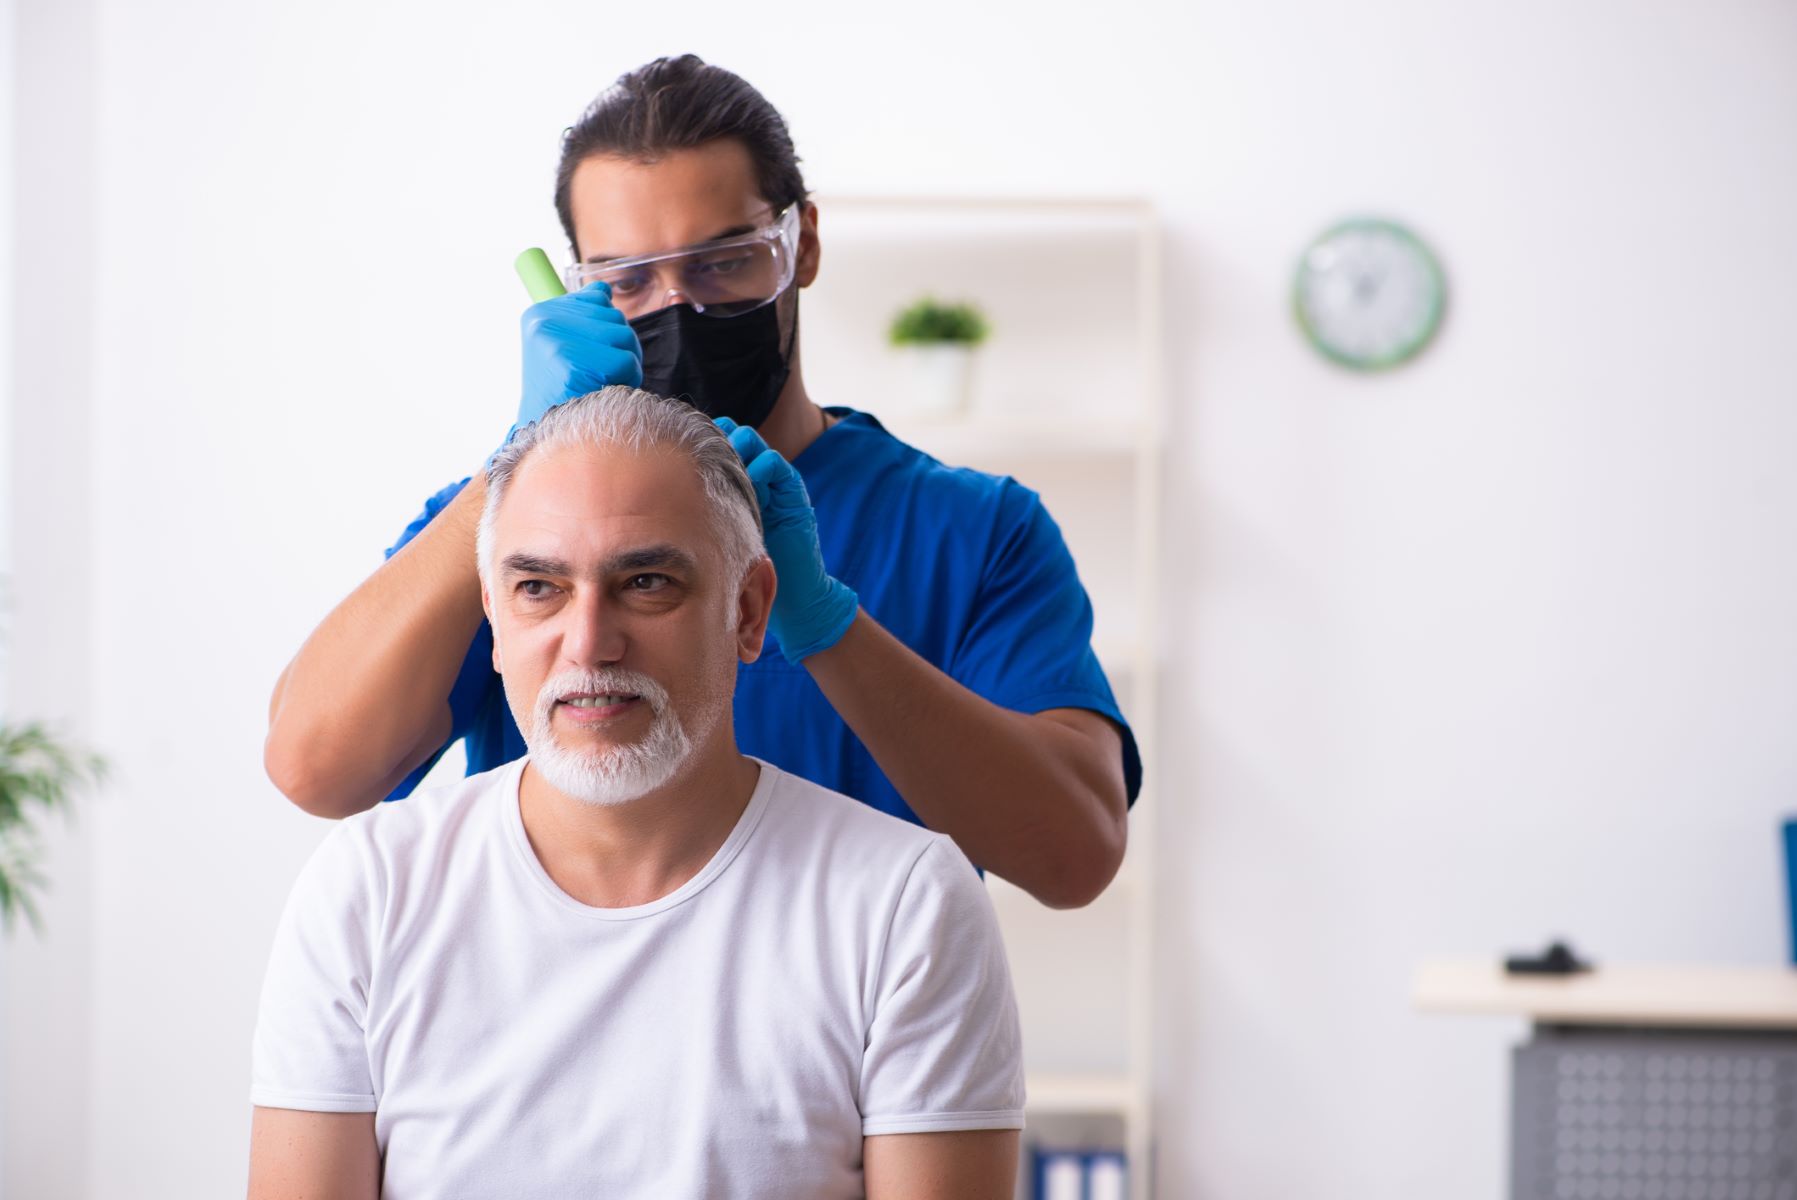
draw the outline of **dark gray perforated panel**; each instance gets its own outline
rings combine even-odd
[[[1511,1193],[1514,1200],[1797,1200],[1797,1037],[1780,1034],[1690,1034],[1562,1028],[1540,1030],[1514,1053]]]

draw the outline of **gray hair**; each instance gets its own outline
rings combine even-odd
[[[689,404],[631,387],[615,384],[557,405],[538,421],[518,430],[487,466],[487,492],[477,534],[477,563],[483,581],[489,578],[493,564],[495,523],[500,505],[523,461],[535,450],[588,445],[615,446],[637,453],[652,449],[670,449],[685,455],[698,471],[711,512],[713,528],[736,584],[764,554],[761,517],[755,492],[737,452],[718,427]]]

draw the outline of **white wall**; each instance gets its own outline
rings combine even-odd
[[[1788,365],[1797,272],[1797,10],[1780,3],[1448,5],[1200,5],[1174,107],[1192,120],[1158,124],[1173,157],[1153,188],[1168,203],[1190,341],[1173,368],[1190,420],[1173,507],[1187,516],[1189,571],[1173,581],[1184,678],[1169,697],[1167,774],[1189,788],[1190,804],[1167,807],[1168,842],[1193,854],[1185,885],[1170,889],[1168,1079],[1191,1075],[1167,1127],[1175,1196],[1499,1196],[1502,1165],[1502,1045],[1517,1027],[1411,1017],[1403,1002],[1408,968],[1429,953],[1490,953],[1563,931],[1608,960],[1779,961],[1784,949],[1775,820],[1797,804],[1797,558],[1797,384]],[[1408,216],[1440,247],[1455,290],[1438,350],[1391,380],[1348,379],[1296,349],[1279,304],[1296,240],[1340,211],[1366,205]]]
[[[12,47],[8,219],[5,225],[12,299],[1,389],[11,430],[0,467],[11,553],[0,630],[7,661],[5,718],[50,719],[76,738],[101,738],[91,648],[101,615],[92,593],[95,538],[92,442],[96,332],[94,319],[95,221],[99,205],[95,143],[96,9],[88,0],[16,0],[7,11]],[[46,870],[54,887],[43,902],[44,934],[24,930],[0,944],[0,1045],[5,1077],[0,1089],[0,1192],[9,1200],[88,1195],[93,1031],[99,1009],[94,992],[96,896],[92,871],[92,817],[74,824],[46,823]]]
[[[75,949],[10,958],[8,1028],[8,1194],[81,1197],[229,1195],[243,1181],[247,1044],[266,943],[288,881],[323,830],[277,797],[259,769],[267,690],[291,649],[434,487],[475,463],[510,422],[518,296],[508,263],[521,244],[558,246],[547,195],[559,131],[607,78],[657,53],[693,49],[750,77],[785,111],[820,191],[1147,193],[1166,214],[1173,395],[1166,747],[1156,782],[1164,824],[1162,1194],[1224,1198],[1500,1196],[1505,1024],[1421,1019],[1405,1009],[1411,964],[1434,952],[1487,953],[1564,929],[1603,958],[1777,961],[1784,947],[1773,827],[1797,784],[1797,564],[1797,405],[1782,346],[1796,321],[1797,11],[1778,0],[1442,6],[1415,2],[1119,5],[1065,12],[932,4],[860,18],[838,6],[647,5],[243,4],[19,1],[19,59],[59,70],[60,106],[19,111],[20,280],[37,313],[65,313],[15,363],[17,561],[46,603],[15,636],[68,641],[71,612],[90,640],[29,661],[47,705],[78,712],[120,769],[62,875]],[[1289,325],[1284,290],[1296,251],[1324,223],[1365,207],[1409,218],[1440,248],[1455,287],[1448,329],[1428,358],[1389,379],[1353,379],[1313,359]],[[69,1119],[40,1121],[15,1101],[37,1089]],[[21,1044],[68,1046],[52,1076]]]
[[[15,99],[14,95],[15,65],[13,56],[15,16],[12,0],[0,0],[0,99],[0,364],[10,364],[13,359],[13,282],[15,274],[13,231]],[[8,579],[12,559],[11,488],[0,486],[0,712],[7,712],[9,663],[4,635]],[[10,1099],[6,1091],[4,1065],[11,1059],[5,1044],[5,1033],[11,1027],[6,950],[0,947],[0,1134],[7,1128]],[[11,377],[0,377],[0,462],[11,464],[12,382]],[[6,1180],[7,1162],[5,1137],[0,1136],[0,1189]]]

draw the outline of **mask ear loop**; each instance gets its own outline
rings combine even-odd
[[[777,306],[782,295],[789,291],[793,294],[792,315],[792,323],[783,356],[784,365],[790,373],[793,352],[795,348],[799,325],[799,290],[796,285],[798,229],[795,223],[792,247],[788,251],[793,273],[783,288],[770,302]]]
[[[798,289],[790,282],[784,290],[793,292],[794,298],[792,308],[792,325],[783,357],[785,366],[790,371],[793,352],[796,347],[796,342],[799,325],[799,300]],[[775,301],[777,305],[778,296]]]

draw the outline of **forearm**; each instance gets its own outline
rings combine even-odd
[[[1120,748],[1116,733],[1098,719],[1086,723],[1103,729],[1097,736],[1044,715],[1018,713],[989,703],[916,655],[862,611],[840,642],[803,663],[833,706],[862,741],[908,805],[929,828],[948,834],[971,860],[1056,908],[1088,904],[1110,881],[1121,862],[1127,826]]]
[[[278,682],[272,699],[265,762],[270,777],[293,802],[318,815],[342,817],[375,805],[451,732],[447,698],[482,617],[474,538],[485,496],[484,475],[477,474],[454,500],[408,544],[339,604],[306,640]]]

